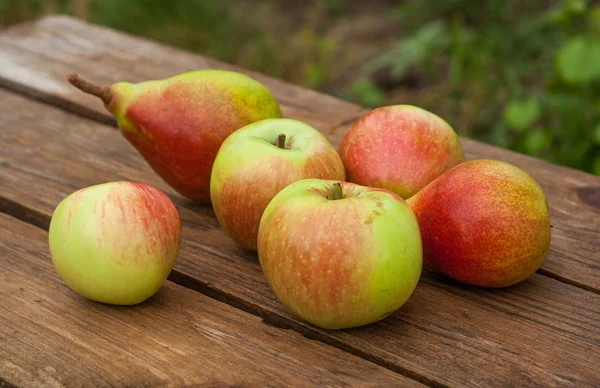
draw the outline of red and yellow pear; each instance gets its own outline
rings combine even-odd
[[[279,105],[267,88],[255,80],[238,72],[215,70],[196,70],[161,80],[151,80],[138,83],[118,82],[109,87],[101,87],[82,80],[75,74],[69,75],[69,81],[84,92],[100,97],[107,110],[113,114],[123,135],[139,152],[156,173],[167,183],[182,195],[199,203],[210,203],[209,187],[212,165],[221,144],[234,131],[246,125],[267,118],[281,117]]]
[[[530,175],[513,165],[502,161],[482,159],[467,161],[447,171],[407,201],[417,217],[422,235],[425,267],[434,269],[460,282],[483,287],[505,287],[517,284],[528,278],[545,262],[551,244],[551,229],[549,209],[544,191]]]

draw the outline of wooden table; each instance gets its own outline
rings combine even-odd
[[[210,206],[195,205],[177,195],[157,177],[115,128],[114,121],[95,98],[79,93],[64,80],[72,70],[100,83],[160,78],[199,68],[235,69],[252,75],[269,87],[282,105],[284,115],[306,121],[325,133],[336,146],[350,124],[366,111],[359,106],[219,62],[65,17],[49,17],[0,32],[0,261],[0,386],[185,386],[197,384],[204,386],[483,386],[600,386],[600,178],[463,138],[468,158],[494,158],[510,162],[528,171],[547,191],[553,221],[552,250],[544,266],[526,282],[508,289],[484,290],[458,284],[426,270],[410,301],[390,317],[374,325],[343,331],[323,331],[294,318],[276,299],[262,275],[256,256],[239,250],[219,227]],[[184,239],[179,261],[165,286],[146,303],[128,309],[87,302],[70,291],[55,273],[49,258],[46,229],[55,206],[67,195],[82,187],[114,180],[144,181],[166,191],[177,205],[184,223]]]

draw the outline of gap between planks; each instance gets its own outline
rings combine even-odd
[[[259,305],[245,300],[193,278],[173,268],[169,276],[168,280],[178,285],[261,318],[264,323],[280,329],[292,330],[311,340],[316,340],[324,344],[329,345],[406,377],[433,388],[449,388],[449,386],[395,364],[384,359],[348,345],[342,341],[333,337],[325,335],[309,325],[298,321],[293,321],[276,313],[263,308]],[[0,196],[0,211],[24,222],[35,226],[43,230],[48,231],[50,219],[47,215]],[[4,387],[0,378],[0,388],[12,388],[11,384]]]
[[[582,283],[562,276],[554,272],[548,270],[544,268],[540,268],[535,272],[538,274],[555,280],[587,291],[597,294],[600,294],[600,290]]]
[[[101,114],[93,110],[60,97],[54,96],[22,84],[17,83],[0,76],[0,88],[8,91],[62,110],[88,120],[108,126],[118,131],[119,129],[116,121],[109,116]],[[553,271],[543,268],[539,268],[535,273],[581,289],[598,294],[600,295],[600,289],[585,284],[563,276]],[[11,201],[8,207],[16,205],[15,210],[21,208],[14,216],[24,221],[45,229],[49,220],[42,221],[38,218],[45,216]],[[355,121],[360,118],[363,114],[358,114],[350,118],[344,120],[328,130],[325,134],[331,138],[331,132],[337,128],[349,126]],[[4,207],[4,202],[0,206],[0,212]],[[0,197],[0,201],[9,201]]]

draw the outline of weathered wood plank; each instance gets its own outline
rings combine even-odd
[[[87,112],[107,120],[111,117],[98,99],[81,93],[66,82],[66,73],[77,72],[83,77],[100,84],[111,84],[118,81],[136,82],[151,79],[161,79],[187,71],[209,68],[240,71],[265,84],[280,102],[284,116],[305,121],[323,131],[354,117],[361,112],[362,108],[327,95],[308,90],[261,74],[187,52],[134,37],[67,17],[50,17],[14,27],[0,33],[0,84],[37,94],[39,90],[47,94],[44,98],[51,97],[62,102],[85,108]]]
[[[347,386],[422,386],[417,383],[393,372],[329,346],[303,338],[300,334],[266,325],[257,317],[167,281],[154,297],[135,307],[117,307],[86,301],[67,288],[57,276],[47,252],[47,232],[0,212],[0,307],[0,378],[18,386],[180,386],[192,384],[207,384],[213,386],[320,386],[324,385]]]
[[[69,193],[80,187],[118,179],[138,180],[155,185],[171,194],[179,208],[184,224],[184,241],[175,279],[261,316],[274,325],[292,328],[309,336],[334,345],[425,382],[456,386],[494,386],[523,384],[558,385],[600,385],[600,370],[594,366],[600,363],[600,296],[540,275],[535,275],[528,281],[512,289],[491,291],[462,286],[426,272],[414,295],[402,309],[378,324],[353,330],[326,332],[300,322],[278,303],[263,277],[255,255],[239,250],[219,227],[210,206],[197,206],[177,196],[157,178],[116,130],[0,90],[0,110],[2,119],[0,163],[0,196],[9,212],[25,208],[32,214],[29,218],[46,225],[55,205]]]

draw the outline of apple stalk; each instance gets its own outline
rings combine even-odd
[[[277,146],[282,149],[285,149],[286,135],[282,133],[281,132],[278,136],[277,141]]]
[[[338,182],[333,184],[331,189],[332,199],[335,200],[343,199],[344,198],[343,191],[341,185],[342,184]]]

